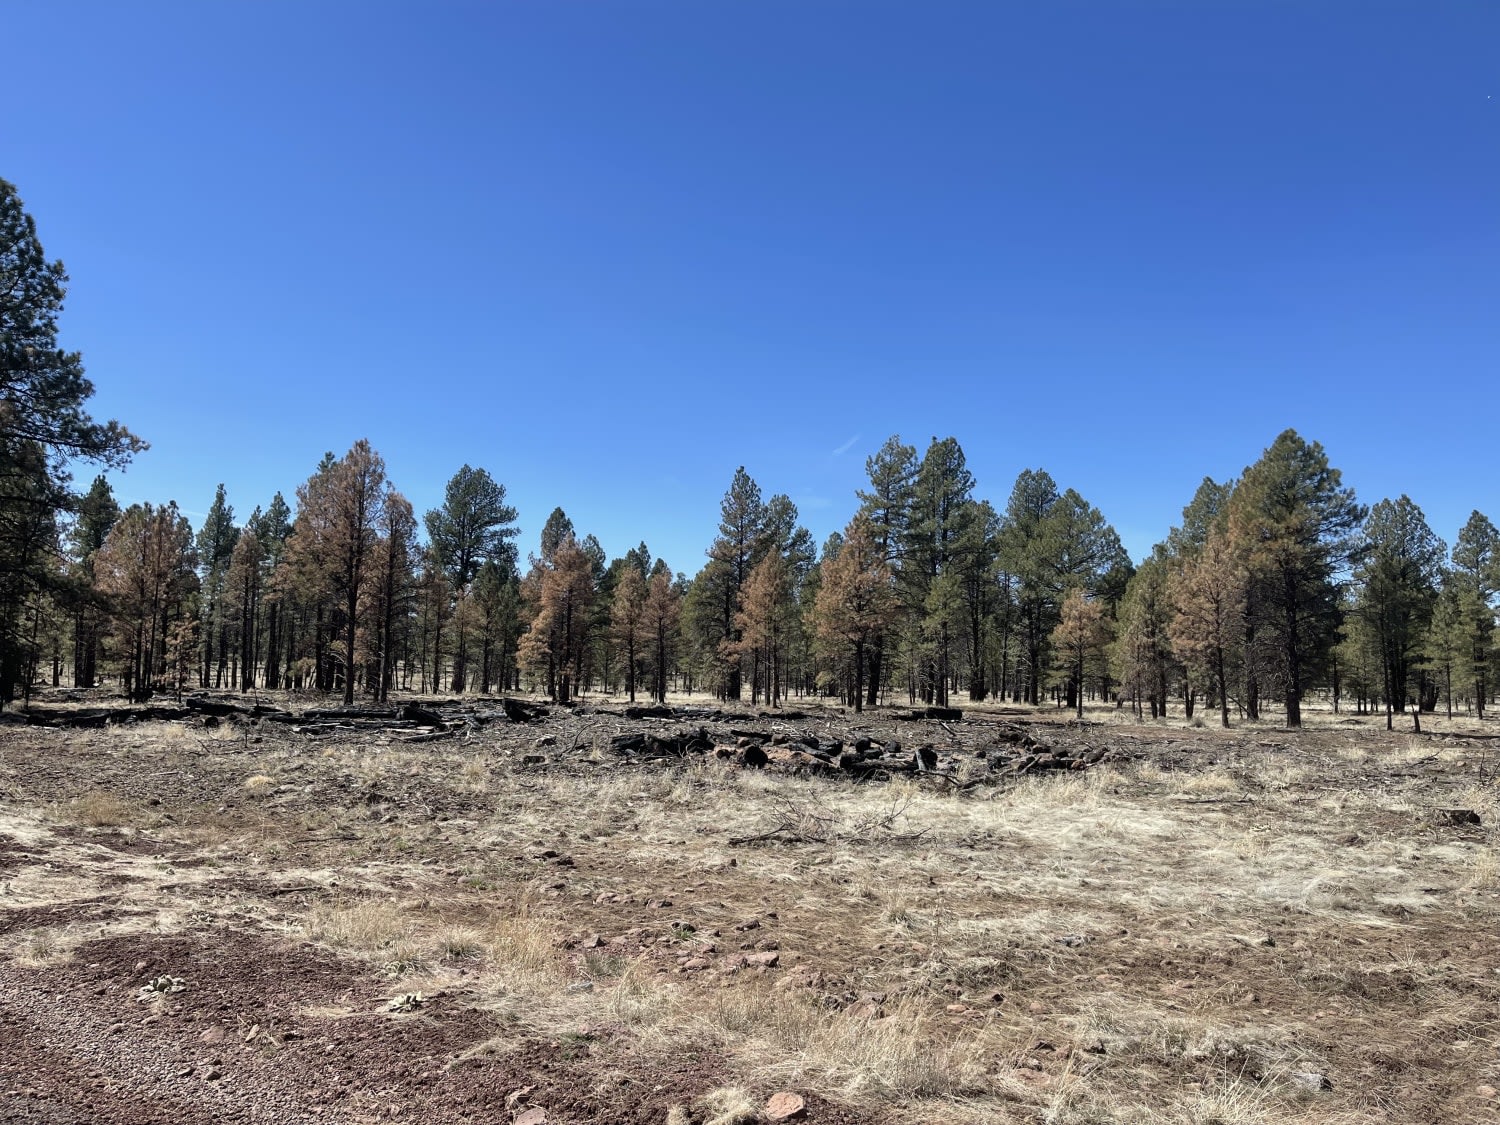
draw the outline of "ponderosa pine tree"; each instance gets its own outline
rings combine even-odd
[[[1042,470],[1025,470],[1017,477],[999,533],[999,569],[1012,577],[1025,678],[1022,695],[1028,703],[1039,703],[1043,674],[1049,663],[1047,647],[1060,618],[1062,604],[1070,590],[1079,589],[1102,598],[1101,613],[1105,615],[1122,594],[1133,570],[1117,534],[1100,512],[1071,488],[1060,494],[1052,477]]]
[[[1051,640],[1058,654],[1059,668],[1077,687],[1071,694],[1078,719],[1082,721],[1084,710],[1084,678],[1089,664],[1097,660],[1108,638],[1108,631],[1102,609],[1097,602],[1087,597],[1081,588],[1073,587],[1062,603],[1058,623],[1052,633]]]
[[[193,530],[172,501],[160,509],[149,504],[131,505],[115,523],[95,558],[95,583],[109,601],[126,696],[139,703],[168,684],[174,664],[173,649],[186,656],[185,644],[190,638],[189,599],[197,588]]]
[[[1211,685],[1213,698],[1218,702],[1222,727],[1229,728],[1229,670],[1235,666],[1244,634],[1245,574],[1235,553],[1230,547],[1225,530],[1211,530],[1190,556],[1180,559],[1171,579],[1171,600],[1175,611],[1168,631],[1174,651],[1200,683]]]
[[[536,675],[545,677],[549,696],[559,703],[568,703],[583,686],[584,666],[592,621],[591,610],[595,592],[593,560],[570,531],[555,539],[543,537],[544,557],[536,558],[524,584],[535,613],[529,630],[520,640],[520,660]]]
[[[224,484],[220,483],[196,540],[201,578],[201,616],[200,631],[203,647],[198,686],[221,688],[227,656],[225,632],[222,619],[222,601],[227,572],[239,532],[234,523],[234,508],[227,502]]]
[[[1052,528],[1047,518],[1060,497],[1054,481],[1044,470],[1025,470],[1019,474],[1010,495],[1000,533],[1000,567],[1014,577],[1023,677],[1019,694],[1022,701],[1035,705],[1040,703],[1047,642],[1056,624],[1060,601],[1048,538]]]
[[[246,693],[254,688],[257,659],[257,624],[260,607],[265,553],[254,530],[253,519],[238,535],[224,575],[222,624],[226,636],[233,631],[238,637],[239,690]]]
[[[13,184],[0,178],[0,706],[15,696],[17,687],[29,681],[32,659],[23,625],[29,610],[60,591],[65,575],[59,564],[58,513],[73,509],[77,498],[69,491],[69,461],[83,460],[119,468],[146,445],[116,422],[96,423],[83,408],[94,387],[85,377],[80,354],[59,348],[57,319],[66,295],[67,274],[61,262],[47,260],[34,225]]]
[[[734,620],[741,590],[764,543],[767,515],[760,488],[742,466],[737,469],[729,489],[722,500],[719,533],[708,552],[711,561],[699,577],[711,585],[714,598],[720,613],[721,628],[716,646],[725,662],[721,694],[725,698],[739,700],[742,689],[741,659],[729,655],[738,652],[739,632]]]
[[[682,590],[667,567],[660,566],[654,569],[648,586],[642,619],[645,634],[651,649],[652,695],[657,702],[665,704],[668,678],[679,635],[679,628],[683,602]]]
[[[636,703],[636,684],[638,664],[645,639],[645,605],[648,593],[647,582],[642,570],[632,562],[627,561],[619,570],[611,603],[611,633],[623,651],[626,689],[630,703]]]
[[[69,536],[72,565],[75,573],[77,594],[73,618],[73,683],[80,687],[92,687],[96,683],[99,653],[106,622],[104,609],[94,592],[94,558],[121,513],[107,479],[101,473],[94,480],[89,491],[82,499]]]
[[[506,502],[506,489],[485,471],[466,464],[448,481],[442,506],[425,513],[424,520],[432,549],[447,574],[454,598],[462,599],[482,564],[493,559],[504,569],[514,569],[517,559],[514,537],[518,534],[516,509]],[[455,637],[452,676],[453,691],[463,691],[466,685],[468,636],[462,628]]]
[[[370,613],[373,648],[369,680],[377,702],[385,703],[396,676],[399,626],[406,620],[414,594],[414,560],[418,550],[416,542],[417,521],[411,504],[401,493],[388,486],[376,517],[376,539],[368,572]]]
[[[1341,616],[1340,583],[1356,559],[1360,544],[1356,533],[1366,514],[1319,444],[1306,442],[1293,430],[1287,430],[1245,471],[1229,502],[1230,540],[1246,567],[1253,636],[1247,637],[1248,660],[1263,655],[1283,698],[1288,727],[1301,727],[1301,703],[1310,677],[1323,665],[1337,641]]]
[[[725,642],[726,661],[743,666],[744,661],[749,660],[752,672],[752,706],[759,702],[762,690],[768,707],[780,706],[780,676],[783,647],[791,619],[791,578],[786,560],[778,551],[767,552],[751,569],[739,592],[733,622],[735,638]]]
[[[514,685],[514,654],[522,630],[520,584],[513,566],[507,570],[492,558],[482,565],[472,585],[473,598],[477,608],[481,654],[480,691],[488,693],[492,684],[498,683],[502,692],[510,691]]]
[[[388,494],[384,462],[365,439],[358,439],[342,459],[329,464],[297,489],[298,511],[288,547],[302,561],[308,573],[319,576],[335,596],[343,615],[342,642],[338,649],[342,670],[344,704],[352,705],[358,656],[358,629],[365,588],[364,578],[377,542]]]
[[[1169,633],[1173,612],[1170,584],[1171,569],[1165,544],[1159,544],[1132,576],[1117,610],[1117,642],[1113,650],[1115,675],[1130,689],[1138,714],[1143,698],[1149,706],[1151,719],[1165,717],[1170,683],[1174,673],[1173,653]],[[1191,686],[1186,694],[1188,717],[1191,713]]]
[[[962,575],[967,562],[961,551],[972,542],[971,528],[979,513],[972,497],[975,482],[958,442],[952,437],[932,440],[916,473],[909,525],[902,545],[901,594],[912,620],[918,624],[923,640],[920,666],[912,670],[917,695],[927,702],[947,706],[955,636],[964,624]]]
[[[814,609],[815,628],[818,636],[830,653],[842,649],[848,652],[851,684],[847,694],[857,712],[864,708],[863,680],[868,652],[890,623],[899,605],[885,551],[878,539],[878,530],[871,517],[858,514],[846,529],[833,554],[825,552]]]
[[[1467,666],[1471,657],[1470,634],[1471,607],[1466,604],[1465,590],[1454,572],[1445,570],[1421,652],[1422,661],[1432,669],[1441,685],[1441,695],[1445,702],[1447,719],[1452,720],[1455,681],[1461,686],[1472,683],[1472,669]]]
[[[865,463],[871,489],[856,491],[861,504],[859,512],[870,520],[874,540],[893,576],[901,565],[901,550],[909,530],[914,490],[919,463],[915,447],[903,444],[898,435],[893,435]],[[885,677],[886,633],[884,629],[870,639],[870,672],[866,703],[872,706],[876,705]],[[894,624],[894,615],[886,627]]]
[[[291,530],[291,511],[279,490],[263,513],[257,508],[246,527],[255,533],[262,556],[261,600],[264,611],[264,663],[263,682],[266,688],[274,690],[283,684],[282,662],[284,654],[288,667],[291,660],[288,629],[283,624],[284,605],[282,582],[287,577],[283,568],[286,542]]]
[[[1500,591],[1500,532],[1484,514],[1475,509],[1460,532],[1452,552],[1453,569],[1468,622],[1469,650],[1465,662],[1470,675],[1477,714],[1482,720],[1491,688],[1490,669],[1495,657],[1495,600]]]
[[[1361,587],[1357,610],[1369,621],[1381,650],[1387,730],[1392,728],[1392,710],[1404,712],[1415,681],[1447,552],[1446,545],[1430,530],[1419,507],[1404,495],[1394,501],[1383,500],[1372,507],[1364,526],[1363,564],[1357,574]],[[1412,699],[1414,727],[1419,730],[1423,693],[1418,689]]]

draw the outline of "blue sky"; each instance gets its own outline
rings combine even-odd
[[[119,418],[153,444],[114,485],[121,500],[167,500],[200,514],[222,480],[240,517],[306,478],[322,454],[367,436],[420,513],[463,462],[489,469],[519,506],[526,552],[555,504],[615,556],[643,538],[677,570],[697,571],[735,467],[795,501],[819,541],[851,516],[867,457],[893,432],[916,444],[957,436],[985,497],[1002,507],[1019,470],[1039,466],[1101,508],[1137,558],[1166,533],[1204,475],[1233,476],[1289,425],[1322,444],[1366,503],[1408,492],[1448,542],[1474,507],[1500,519],[1493,431],[1500,344],[1500,3],[1363,0],[1051,0],[1047,3],[796,0],[426,3],[86,3],[10,0],[0,164],[73,278],[62,330],[96,382],[95,414]]]

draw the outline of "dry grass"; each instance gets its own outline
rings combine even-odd
[[[1473,1087],[1493,1077],[1499,983],[1485,949],[1500,915],[1500,866],[1490,828],[1500,795],[1473,747],[1380,730],[1378,720],[1314,715],[1303,735],[1281,736],[1269,722],[1225,732],[1172,720],[1141,726],[1101,709],[1085,737],[1143,749],[1138,760],[961,793],[911,780],[876,786],[735,769],[714,759],[655,769],[595,765],[523,770],[514,746],[416,747],[355,742],[246,756],[173,733],[107,744],[122,778],[149,767],[208,776],[200,791],[165,797],[166,835],[218,874],[327,889],[328,893],[211,903],[359,961],[395,993],[460,987],[466,1002],[494,1014],[502,1037],[468,1048],[477,1053],[607,1026],[638,1060],[673,1057],[687,1040],[726,1059],[729,1081],[672,1111],[684,1123],[752,1121],[770,1090],[793,1087],[887,1115],[892,1122],[1189,1125],[1346,1125],[1385,1110],[1404,1120],[1464,1119]],[[151,813],[122,781],[52,805],[57,818],[97,827],[140,825]],[[1474,808],[1486,827],[1466,834],[1433,827],[1433,807]],[[43,928],[7,948],[29,962],[54,957],[60,937]],[[1333,1090],[1312,1092],[1297,1074],[1330,1074]],[[764,971],[735,958],[770,951],[780,963]],[[181,875],[159,876],[186,896]]]
[[[122,827],[136,825],[142,819],[142,811],[135,803],[122,799],[113,793],[95,790],[82,794],[69,803],[65,811],[66,815],[76,823],[92,827]]]

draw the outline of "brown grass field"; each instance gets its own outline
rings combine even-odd
[[[595,700],[532,725],[498,724],[430,744],[361,731],[311,733],[276,724],[149,722],[83,731],[5,723],[0,740],[0,1120],[32,1122],[363,1122],[726,1125],[764,1120],[773,1093],[799,1094],[804,1122],[1222,1125],[1500,1120],[1500,863],[1494,846],[1500,725],[1427,717],[1422,734],[1384,732],[1382,720],[1315,712],[1302,732],[1249,723],[1229,731],[1172,720],[1135,726],[1102,706],[1081,727],[1053,710],[1003,714],[1045,742],[1111,751],[1091,769],[995,778],[969,788],[917,775],[870,782],[741,767],[708,755],[670,763],[624,763],[608,751],[620,711]],[[971,780],[998,715],[975,708],[960,723],[899,723],[902,743],[933,742]],[[824,710],[793,721],[745,715],[764,728],[845,736],[896,731],[892,715]],[[715,742],[734,744],[727,722],[707,725]]]

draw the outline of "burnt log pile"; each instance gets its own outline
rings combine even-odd
[[[876,781],[905,776],[966,788],[1035,772],[1083,770],[1111,756],[1111,751],[1087,746],[1067,747],[1046,743],[1018,724],[966,723],[960,735],[949,725],[956,711],[934,707],[918,713],[898,713],[889,717],[904,724],[919,718],[930,724],[926,734],[942,734],[944,741],[922,741],[912,746],[890,731],[851,731],[825,720],[815,729],[802,712],[723,712],[654,706],[593,713],[622,719],[632,729],[598,738],[594,743],[612,761],[623,764],[678,762],[701,754],[745,768]]]
[[[712,706],[574,704],[566,707],[508,697],[469,697],[413,700],[390,704],[275,706],[232,694],[197,693],[169,703],[143,705],[32,707],[26,721],[50,726],[88,728],[147,721],[171,721],[213,727],[229,723],[258,743],[274,729],[286,737],[346,744],[447,743],[513,755],[517,766],[542,767],[674,766],[705,758],[744,768],[875,783],[904,777],[957,790],[1004,783],[1030,773],[1080,770],[1127,752],[1079,744],[1077,733],[1053,724],[1020,724],[997,719],[993,714],[934,707],[853,715],[840,709],[773,710]],[[528,726],[534,733],[517,737]]]

